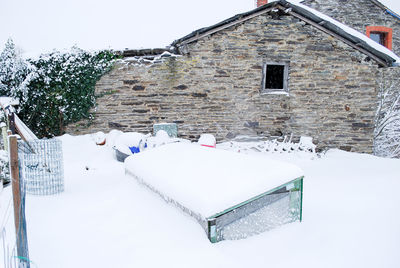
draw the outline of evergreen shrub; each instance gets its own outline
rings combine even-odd
[[[0,92],[1,94],[14,97],[20,100],[20,104],[17,110],[18,114],[28,127],[39,137],[50,137],[62,135],[67,124],[76,122],[82,119],[92,119],[90,109],[94,107],[96,102],[95,95],[95,85],[102,75],[111,69],[113,61],[118,56],[111,51],[87,52],[77,48],[73,48],[70,52],[60,52],[56,51],[49,54],[42,55],[36,59],[31,59],[19,64],[19,68],[26,71],[24,71],[23,79],[10,71],[8,71],[7,77],[15,77],[12,87],[4,83],[0,77],[0,82],[3,86]],[[14,61],[22,62],[17,53],[14,53]],[[4,62],[0,56],[0,70]],[[10,50],[10,46],[6,46],[6,50]],[[3,54],[13,54],[8,52]],[[7,90],[3,90],[6,86]]]

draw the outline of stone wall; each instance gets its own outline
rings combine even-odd
[[[302,3],[323,13],[355,29],[360,32],[366,34],[366,26],[385,26],[393,29],[393,40],[392,49],[396,54],[400,55],[400,20],[395,18],[368,0],[304,0]]]
[[[149,65],[121,62],[97,83],[96,92],[102,96],[98,101],[95,118],[89,127],[83,122],[69,127],[69,133],[83,133],[99,131],[107,131],[114,128],[126,131],[151,132],[153,123],[174,122],[178,124],[178,132],[181,137],[195,139],[203,132],[213,133],[219,140],[228,139],[240,134],[251,134],[268,137],[293,134],[296,139],[302,135],[312,136],[320,149],[333,147],[360,152],[372,152],[374,115],[376,108],[376,81],[377,65],[362,54],[334,38],[290,16],[282,16],[278,21],[266,14],[201,39],[188,45],[189,54],[177,57],[166,57],[161,62]],[[289,61],[289,95],[261,94],[262,66],[265,61]]]

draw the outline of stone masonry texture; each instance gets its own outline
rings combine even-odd
[[[389,14],[369,0],[304,0],[302,3],[323,13],[355,29],[360,32],[366,34],[366,26],[383,26],[392,28],[393,32],[392,50],[398,55],[400,54],[400,20]]]
[[[377,103],[377,85],[378,65],[363,54],[336,39],[289,15],[283,15],[278,18],[265,14],[200,39],[186,46],[187,54],[176,57],[167,57],[159,62],[150,65],[131,63],[124,61],[118,62],[110,72],[102,77],[96,86],[96,93],[101,96],[97,100],[94,119],[91,123],[81,122],[69,126],[68,133],[90,133],[115,129],[126,131],[151,132],[153,123],[172,122],[178,123],[178,136],[195,140],[203,133],[213,133],[219,141],[229,139],[241,134],[262,136],[267,138],[292,134],[295,141],[301,136],[312,136],[319,149],[336,148],[359,152],[372,153],[374,119]],[[263,62],[289,62],[289,95],[261,94]]]

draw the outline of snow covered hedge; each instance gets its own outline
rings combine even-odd
[[[25,60],[20,57],[20,53],[17,51],[13,42],[10,38],[6,43],[4,49],[0,55],[0,96],[8,96],[18,98],[24,96],[27,90],[27,84],[31,78],[35,70],[35,68]]]
[[[65,126],[69,123],[75,122],[85,118],[91,118],[90,110],[95,104],[95,84],[100,77],[112,67],[113,60],[118,56],[110,51],[87,52],[74,47],[70,52],[60,52],[56,51],[49,54],[42,55],[36,59],[24,60],[16,50],[12,40],[8,40],[4,50],[0,56],[0,94],[13,97],[19,99],[20,105],[17,111],[20,117],[35,134],[40,137],[50,137],[63,134]]]

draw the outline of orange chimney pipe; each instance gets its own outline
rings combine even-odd
[[[257,7],[259,7],[268,3],[268,0],[257,0]]]

